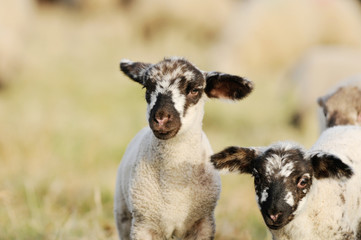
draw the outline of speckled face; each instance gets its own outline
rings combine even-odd
[[[134,63],[127,65],[127,62],[123,62],[122,70],[133,78],[140,82],[146,89],[145,97],[147,102],[147,116],[150,127],[157,138],[164,140],[170,139],[176,135],[181,128],[183,120],[186,116],[189,108],[193,105],[197,104],[201,98],[206,84],[205,78],[201,71],[184,59],[178,58],[168,58],[156,64],[152,64]]]
[[[148,104],[147,109],[147,116],[150,127],[157,138],[164,140],[170,139],[182,131],[196,125],[200,125],[203,117],[203,105],[201,100],[205,94],[210,98],[222,98],[234,100],[239,100],[247,96],[253,90],[253,84],[248,80],[238,76],[217,72],[207,72],[201,71],[188,61],[182,58],[175,57],[173,58],[167,58],[156,64],[152,64],[140,62],[134,62],[127,60],[121,61],[120,68],[126,75],[146,88],[146,92],[145,97]]]
[[[148,121],[151,128],[156,136],[161,139],[168,139],[176,135],[182,124],[182,119],[186,117],[187,111],[190,106],[197,104],[202,96],[205,85],[205,79],[202,73],[195,67],[187,61],[182,59],[167,59],[148,68],[144,76],[144,85],[146,89],[146,100],[148,104],[147,111]],[[166,122],[162,126],[162,120],[166,118]]]
[[[301,208],[305,201],[305,197],[312,183],[312,167],[309,161],[304,160],[304,155],[301,149],[284,147],[282,148],[270,148],[258,157],[258,162],[256,160],[252,174],[254,177],[255,185],[256,199],[265,222],[270,229],[278,229],[290,222]]]

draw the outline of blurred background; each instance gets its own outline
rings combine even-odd
[[[309,148],[319,135],[316,99],[341,80],[361,72],[361,3],[356,0],[221,0],[196,1],[187,0],[0,0],[0,239],[117,239],[113,215],[113,197],[117,167],[128,143],[135,134],[146,125],[144,92],[139,85],[126,78],[119,70],[119,62],[121,58],[154,63],[166,56],[183,56],[205,71],[215,70],[243,76],[255,82],[255,90],[249,97],[238,103],[209,100],[206,106],[203,128],[216,152],[229,145],[250,146],[267,145],[278,140],[294,140]],[[251,176],[228,175],[222,177],[222,194],[216,209],[217,230],[216,239],[271,240],[256,204]]]

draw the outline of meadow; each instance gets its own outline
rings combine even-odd
[[[255,83],[255,90],[249,97],[238,103],[209,100],[206,105],[203,127],[215,152],[229,145],[254,146],[267,145],[278,140],[294,140],[307,147],[312,145],[319,133],[315,110],[316,104],[301,127],[295,128],[290,121],[298,103],[294,93],[294,87],[290,80],[284,80],[290,66],[312,46],[330,43],[360,49],[361,44],[360,29],[342,39],[315,41],[294,45],[283,42],[277,45],[277,38],[270,29],[263,33],[262,40],[248,46],[239,36],[241,47],[227,43],[230,25],[237,31],[244,29],[230,24],[238,14],[244,20],[251,11],[244,13],[242,9],[251,8],[241,1],[230,0],[223,3],[214,0],[199,13],[202,3],[188,1],[164,4],[159,0],[152,3],[145,1],[134,1],[132,6],[115,7],[108,1],[109,6],[81,9],[59,5],[33,6],[27,22],[26,33],[21,42],[21,52],[17,71],[0,91],[0,239],[33,240],[51,240],[60,239],[73,240],[118,239],[113,218],[113,204],[116,170],[128,143],[137,132],[146,125],[144,89],[124,76],[119,70],[119,61],[123,58],[148,62],[157,62],[165,56],[184,56],[202,69],[222,71],[247,77]],[[216,209],[216,239],[267,240],[272,239],[264,224],[255,201],[252,177],[236,175],[223,175],[222,180],[222,193]],[[256,58],[256,51],[263,49],[264,58]],[[248,49],[244,58],[238,60],[242,55],[242,49]],[[296,48],[282,55],[287,44],[288,49]],[[275,53],[277,46],[280,50],[280,56]],[[293,1],[285,1],[281,2],[293,5]],[[301,40],[290,38],[294,43]],[[334,35],[339,35],[341,27]]]

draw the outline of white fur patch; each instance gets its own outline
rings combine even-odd
[[[258,194],[256,192],[255,198],[259,209],[261,210],[261,206],[260,206]]]
[[[305,205],[307,198],[308,197],[303,197],[301,201],[300,200],[296,210],[293,214],[296,216],[298,214],[302,211],[304,205]]]
[[[268,192],[266,191],[270,188],[266,187],[262,192],[261,196],[260,203],[262,203],[266,201],[268,197]]]
[[[151,94],[150,98],[150,102],[147,107],[147,116],[148,114],[147,118],[148,120],[151,111],[153,108],[156,102],[158,93],[157,90],[152,93]]]
[[[289,206],[293,207],[294,205],[294,200],[293,196],[291,192],[288,192],[285,197],[284,199]]]
[[[266,171],[266,175],[269,177],[274,175],[275,171],[281,169],[282,165],[282,158],[279,156],[273,153],[272,158],[267,158]]]
[[[121,59],[120,63],[129,63],[127,64],[132,63],[133,63],[131,60],[127,59]]]
[[[281,168],[280,175],[280,176],[285,177],[287,178],[294,170],[294,166],[293,162],[291,162],[286,164]]]
[[[184,106],[186,101],[186,97],[182,94],[181,94],[179,89],[178,86],[179,80],[178,80],[170,87],[169,91],[170,90],[172,94],[172,101],[174,102],[174,106],[177,111],[181,117],[182,115],[183,117],[184,110]]]

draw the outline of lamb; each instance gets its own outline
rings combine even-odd
[[[249,148],[235,147],[230,147],[210,157],[216,169],[223,169],[234,172],[251,174],[254,178],[256,199],[265,223],[271,232],[274,240],[282,239],[287,240],[299,239],[310,240],[318,240],[331,239],[335,240],[356,239],[361,239],[361,127],[355,126],[336,126],[325,130],[310,150],[306,151],[296,143],[288,142],[279,142],[267,147],[253,147]]]
[[[321,121],[321,128],[330,127],[338,125],[361,125],[361,75],[355,76],[345,81],[339,86],[334,90],[327,94],[323,96],[318,98],[317,102],[323,111],[324,117]]]
[[[126,75],[146,88],[147,114],[149,126],[140,131],[131,142],[127,148],[118,169],[114,202],[114,209],[117,228],[120,239],[214,239],[215,230],[214,209],[220,193],[221,187],[220,178],[218,173],[209,161],[212,150],[207,138],[202,129],[202,120],[204,112],[204,104],[207,97],[239,100],[247,96],[253,89],[253,83],[238,76],[217,72],[205,72],[200,70],[188,61],[182,58],[175,57],[165,59],[157,64],[153,64],[123,60],[120,64],[120,68]]]

